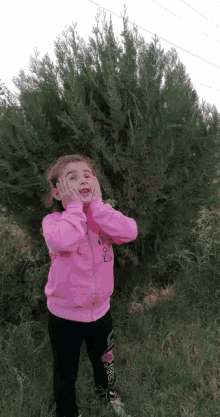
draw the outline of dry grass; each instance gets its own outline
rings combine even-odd
[[[211,277],[204,272],[198,275],[198,270],[192,266],[184,269],[174,284],[163,288],[156,287],[150,277],[146,287],[140,284],[145,281],[140,275],[129,300],[124,300],[122,304],[117,294],[113,293],[111,304],[114,327],[115,349],[114,356],[118,391],[128,413],[133,417],[169,417],[184,416],[197,417],[218,416],[220,412],[219,340],[220,336],[218,305],[218,278]],[[0,413],[2,417],[53,417],[55,408],[53,401],[52,384],[52,355],[47,328],[47,316],[42,321],[24,320],[18,326],[2,323],[0,330],[0,388],[1,394]],[[77,385],[77,399],[83,417],[92,417],[114,416],[114,413],[107,410],[94,395],[94,384],[92,367],[87,355],[84,342],[81,352]],[[27,237],[13,224],[7,225],[1,218],[1,241],[3,249],[0,263],[2,272],[2,288],[8,284],[4,280],[4,271],[13,271],[13,264],[19,256],[31,257],[31,247]],[[14,244],[16,248],[13,259],[9,255]],[[10,226],[15,229],[16,235],[11,235]]]

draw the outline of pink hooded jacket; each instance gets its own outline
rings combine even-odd
[[[43,235],[47,245],[51,259],[51,265],[45,290],[45,294],[47,298],[47,308],[56,316],[74,321],[87,322],[95,321],[104,316],[110,307],[110,298],[113,292],[114,286],[113,270],[114,258],[112,243],[121,244],[135,240],[139,232],[135,220],[125,216],[108,204],[104,204],[101,198],[93,198],[88,208],[87,217],[83,211],[83,203],[79,201],[73,201],[68,203],[65,211],[49,214],[42,220]]]

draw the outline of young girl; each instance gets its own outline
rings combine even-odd
[[[56,417],[79,417],[75,393],[75,384],[77,377],[80,351],[83,339],[86,343],[88,355],[93,367],[96,388],[113,408],[119,416],[125,416],[120,399],[117,395],[115,387],[116,378],[114,369],[113,348],[114,347],[112,321],[110,310],[110,300],[114,286],[113,273],[114,257],[112,243],[121,244],[135,240],[138,234],[136,221],[129,218],[102,201],[102,195],[99,183],[88,163],[83,161],[83,156],[68,163],[60,170],[56,188],[52,188],[52,197],[61,202],[64,210],[60,212],[56,211],[46,216],[42,221],[43,235],[47,244],[52,262],[45,291],[49,313],[48,329],[54,359],[53,372],[53,387],[56,405]]]

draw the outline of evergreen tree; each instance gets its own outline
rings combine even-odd
[[[0,162],[0,188],[2,192],[2,206],[12,212],[20,227],[27,231],[39,246],[46,245],[40,232],[42,220],[48,213],[42,198],[48,191],[45,175],[46,167],[62,155],[77,154],[87,156],[94,160],[101,175],[101,185],[104,199],[114,199],[117,203],[116,209],[137,221],[139,235],[134,242],[115,247],[115,257],[124,265],[136,265],[156,252],[159,260],[162,252],[165,257],[178,230],[186,228],[195,221],[201,203],[217,204],[217,193],[212,183],[219,160],[219,115],[214,107],[208,120],[204,120],[196,93],[182,63],[177,61],[178,56],[174,49],[165,54],[157,45],[158,39],[154,39],[150,44],[146,44],[143,37],[137,35],[137,27],[133,32],[127,28],[127,17],[123,16],[123,47],[115,40],[111,20],[108,28],[106,21],[103,26],[104,34],[97,27],[92,29],[96,38],[89,38],[89,46],[81,39],[76,40],[75,27],[69,27],[55,43],[56,66],[46,54],[40,62],[37,55],[30,60],[31,76],[27,76],[22,69],[13,82],[20,89],[19,108],[8,98],[7,104],[1,97],[0,135],[1,139]]]

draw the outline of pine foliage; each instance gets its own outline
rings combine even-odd
[[[22,69],[13,81],[20,91],[18,106],[3,87],[5,94],[0,96],[1,104],[0,135],[1,139],[0,160],[0,185],[2,206],[12,213],[21,228],[28,232],[39,246],[46,245],[40,232],[42,219],[49,213],[42,201],[42,196],[49,191],[44,172],[50,164],[62,155],[79,154],[91,158],[96,164],[101,176],[101,184],[104,201],[116,201],[115,209],[136,220],[138,227],[138,238],[129,244],[114,247],[115,256],[122,265],[136,265],[156,254],[159,260],[164,259],[172,246],[176,234],[185,233],[190,224],[194,223],[201,205],[207,202],[217,205],[217,189],[213,184],[219,162],[219,115],[214,105],[205,116],[206,106],[201,108],[197,94],[174,48],[166,54],[161,50],[156,37],[149,45],[137,32],[137,27],[132,31],[128,29],[126,15],[123,19],[122,44],[115,40],[112,23],[103,22],[103,33],[99,28],[99,16],[88,45],[76,35],[75,26],[70,27],[55,41],[56,65],[46,55],[40,60],[37,53],[30,60],[31,76],[26,75]]]

